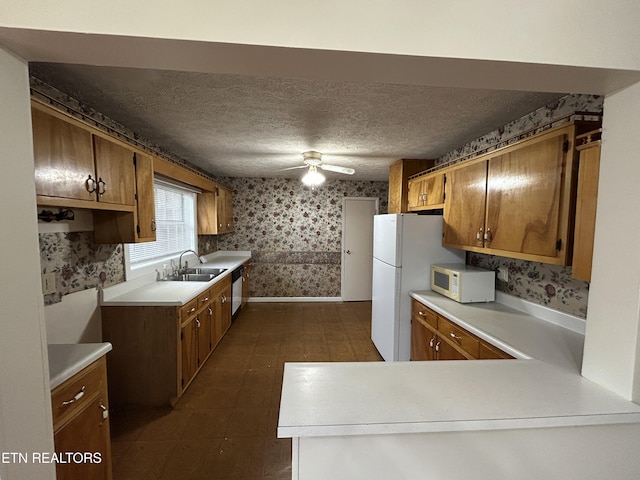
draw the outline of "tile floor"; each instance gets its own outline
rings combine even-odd
[[[381,361],[380,357],[370,339],[371,302],[350,302],[346,303],[248,303],[174,409],[114,411],[111,418],[112,432],[113,480],[200,479],[270,480],[291,478],[291,440],[276,438],[282,375],[285,362],[344,361]]]

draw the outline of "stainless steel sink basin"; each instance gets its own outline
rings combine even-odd
[[[187,274],[209,274],[217,276],[228,270],[226,268],[204,267],[199,267],[197,268],[187,268],[185,272]]]
[[[170,281],[186,281],[203,282],[207,282],[211,280],[227,270],[223,268],[210,268],[202,267],[200,268],[190,268],[186,269],[185,273],[178,274],[169,276],[168,279]]]

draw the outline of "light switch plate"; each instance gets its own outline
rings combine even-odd
[[[55,273],[48,273],[42,275],[42,290],[44,295],[51,294],[56,292],[56,284]]]

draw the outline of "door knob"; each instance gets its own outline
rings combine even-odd
[[[350,250],[346,250],[345,253],[349,255],[351,254]]]

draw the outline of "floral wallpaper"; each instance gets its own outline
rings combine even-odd
[[[589,283],[579,280],[573,279],[571,275],[571,267],[565,267],[490,255],[474,253],[468,253],[468,264],[496,271],[496,279],[498,268],[503,267],[508,269],[508,282],[496,280],[496,289],[508,294],[516,296],[547,307],[586,319]]]
[[[98,245],[93,243],[93,232],[75,232],[71,233],[39,233],[40,258],[42,274],[55,273],[57,292],[50,294],[44,295],[45,306],[60,302],[63,295],[91,288],[102,288],[125,281],[123,245]]]
[[[234,190],[233,204],[235,221],[235,232],[218,236],[218,250],[252,250],[251,297],[339,297],[341,292],[342,197],[379,197],[379,212],[385,214],[387,210],[388,182],[330,180],[314,190],[304,187],[298,179],[268,178],[222,178],[220,182]]]

